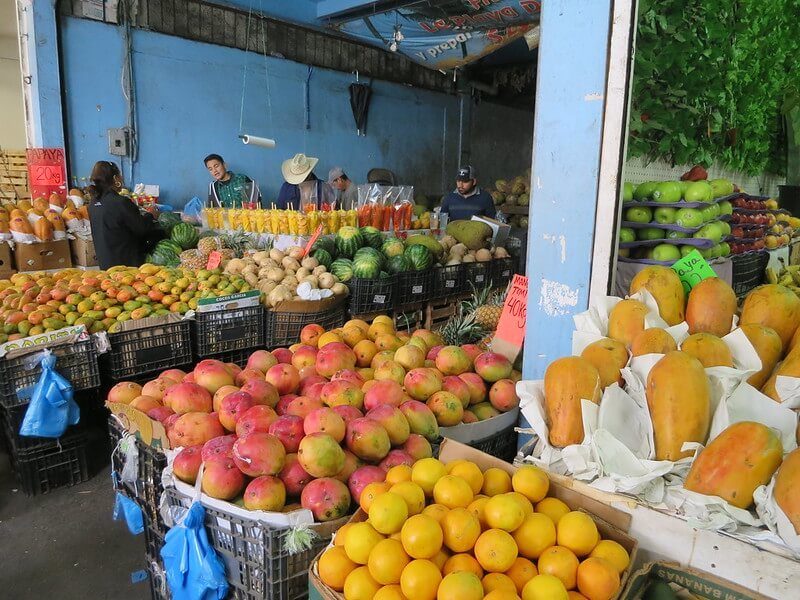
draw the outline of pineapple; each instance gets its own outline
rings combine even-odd
[[[490,288],[486,287],[478,289],[473,288],[473,297],[466,304],[469,310],[474,316],[475,322],[488,331],[493,332],[497,327],[502,311],[503,305],[505,298],[505,292],[492,292]]]
[[[221,248],[221,243],[218,237],[212,236],[208,237],[202,238],[198,241],[197,248],[200,254],[207,255],[213,251]]]
[[[464,313],[463,305],[459,305],[456,314],[451,317],[438,331],[446,345],[461,345],[474,343],[481,339],[488,333],[481,325],[477,323],[473,314]]]

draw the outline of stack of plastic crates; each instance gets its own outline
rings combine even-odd
[[[190,324],[187,319],[176,322],[109,334],[110,351],[104,357],[103,365],[112,381],[137,380],[146,375],[157,373],[167,369],[187,366],[193,363]]]
[[[249,354],[265,345],[265,317],[262,305],[209,312],[198,312],[195,317],[193,341],[195,356],[199,359],[211,358],[238,364],[246,361]]]

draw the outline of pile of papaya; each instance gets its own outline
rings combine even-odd
[[[800,297],[780,284],[766,284],[751,291],[741,304],[730,285],[720,278],[705,279],[686,293],[676,273],[670,268],[650,265],[635,276],[630,287],[631,295],[645,288],[655,299],[661,319],[669,326],[687,322],[689,336],[679,345],[665,329],[645,327],[650,307],[632,297],[621,301],[610,311],[607,337],[588,345],[580,356],[561,357],[549,365],[544,376],[545,407],[551,445],[561,448],[584,441],[581,398],[600,404],[605,386],[623,382],[621,372],[632,355],[663,354],[647,375],[646,398],[653,427],[656,460],[674,461],[694,454],[681,449],[685,442],[708,444],[694,460],[684,486],[694,492],[721,497],[735,506],[746,509],[752,506],[755,488],[768,484],[777,471],[774,498],[800,534],[800,448],[784,456],[781,440],[774,430],[758,422],[736,422],[709,442],[708,438],[712,415],[710,383],[704,369],[719,366],[734,367],[732,353],[722,338],[736,327],[750,340],[763,366],[746,381],[776,402],[782,402],[777,376],[800,378]]]

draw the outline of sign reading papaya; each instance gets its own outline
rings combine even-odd
[[[64,196],[67,192],[66,164],[64,150],[60,148],[30,148],[26,151],[28,174],[31,194],[31,198],[43,197],[48,198],[54,192]]]
[[[683,285],[685,293],[688,294],[692,288],[705,279],[710,278],[717,277],[717,275],[708,263],[697,250],[693,250],[672,265],[672,269],[677,273]]]
[[[505,300],[503,308],[492,345],[492,350],[505,356],[512,362],[516,359],[522,347],[524,341],[526,326],[528,278],[519,274],[515,274]]]

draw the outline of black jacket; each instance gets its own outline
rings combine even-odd
[[[163,237],[163,232],[151,215],[142,213],[130,200],[112,191],[108,191],[101,197],[93,201],[89,207],[89,214],[92,233],[96,254],[100,268],[104,270],[119,265],[137,267],[143,264],[148,245],[155,239]]]

